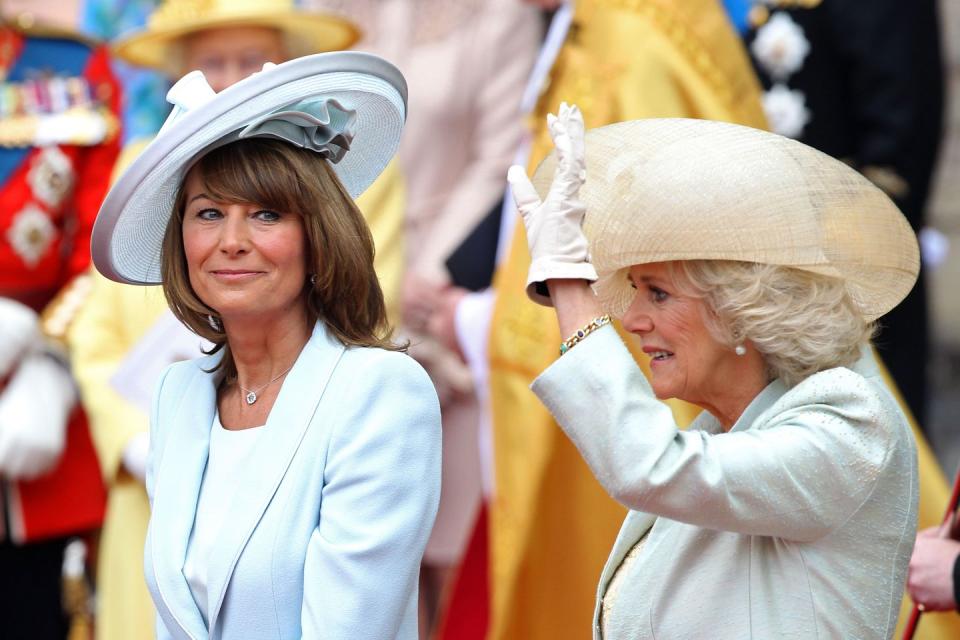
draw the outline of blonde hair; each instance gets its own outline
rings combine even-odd
[[[254,203],[281,211],[299,214],[302,218],[306,237],[306,272],[313,275],[314,282],[304,282],[303,301],[310,327],[322,317],[330,332],[346,345],[377,347],[393,350],[406,348],[392,343],[382,292],[373,264],[374,243],[364,218],[326,160],[317,154],[280,141],[256,138],[234,142],[213,150],[198,161],[191,170],[198,172],[206,194],[216,201]],[[186,196],[185,181],[180,187],[162,245],[161,265],[164,293],[174,314],[189,328],[215,345],[210,353],[225,350],[220,366],[228,381],[236,375],[236,369],[222,325],[209,319],[217,313],[197,296],[190,283],[182,232]]]
[[[706,322],[716,339],[732,347],[748,339],[764,358],[771,379],[778,378],[790,387],[818,371],[849,365],[858,360],[861,346],[873,336],[875,326],[866,320],[840,279],[783,266],[724,260],[690,260],[676,262],[674,273],[677,286],[703,299],[707,306]]]

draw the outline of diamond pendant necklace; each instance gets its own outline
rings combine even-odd
[[[291,370],[293,365],[263,385],[254,389],[248,389],[244,387],[239,383],[239,378],[237,381],[238,387],[247,394],[244,397],[247,405],[253,405],[258,399],[258,394],[264,390]]]

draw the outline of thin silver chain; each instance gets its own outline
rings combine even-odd
[[[246,400],[246,405],[253,405],[258,398],[258,394],[285,375],[292,369],[293,365],[290,366],[290,367],[260,387],[252,389],[248,389],[239,384],[239,377],[237,383],[242,392],[241,395],[241,406],[243,406],[243,401]]]

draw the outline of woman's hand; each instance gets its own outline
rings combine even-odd
[[[542,287],[538,290],[538,284],[560,279],[593,281],[597,279],[596,271],[588,260],[587,242],[581,228],[586,209],[577,196],[586,176],[584,153],[584,125],[582,115],[577,107],[561,103],[558,116],[548,115],[547,122],[557,152],[558,163],[547,198],[542,202],[522,167],[515,165],[509,169],[508,178],[517,207],[523,218],[532,260],[528,274],[527,295],[536,302],[550,307],[553,303]]]
[[[466,361],[457,336],[456,321],[457,307],[464,296],[469,292],[465,289],[450,285],[441,291],[439,302],[431,315],[427,324],[427,332],[449,350],[459,356],[461,360]]]
[[[426,331],[431,317],[440,303],[442,298],[443,285],[436,284],[412,271],[408,271],[403,278],[401,293],[401,313],[403,322],[407,328],[419,333]]]

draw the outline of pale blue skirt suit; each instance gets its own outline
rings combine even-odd
[[[151,422],[151,448],[146,481],[153,510],[145,550],[145,574],[158,613],[157,634],[159,639],[416,639],[418,567],[435,518],[440,490],[440,415],[436,394],[426,372],[407,355],[374,348],[345,347],[320,323],[286,378],[233,499],[213,555],[208,560],[208,620],[206,625],[182,571],[207,456],[216,403],[216,375],[207,372],[217,363],[219,355],[171,365],[161,378]]]

